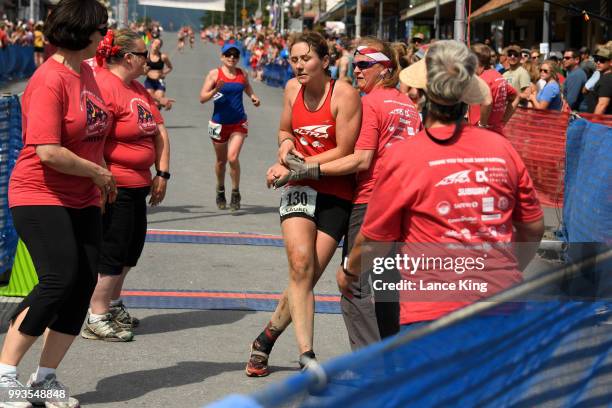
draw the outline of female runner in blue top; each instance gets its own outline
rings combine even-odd
[[[247,93],[255,107],[260,106],[260,100],[254,93],[246,74],[237,66],[240,58],[240,52],[236,45],[228,43],[222,47],[221,67],[213,69],[208,73],[200,93],[200,102],[204,103],[212,99],[214,100],[214,112],[208,128],[208,133],[213,143],[216,155],[215,171],[217,179],[216,202],[219,209],[226,209],[226,203],[224,183],[226,163],[229,161],[232,184],[232,191],[230,205],[232,211],[239,210],[241,197],[239,191],[240,171],[239,154],[244,141],[248,133],[248,126],[247,117],[244,109],[242,93]]]

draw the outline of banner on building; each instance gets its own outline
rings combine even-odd
[[[225,12],[225,0],[138,0],[138,5],[149,6],[166,7],[201,10],[216,11]]]

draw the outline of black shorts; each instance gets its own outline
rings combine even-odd
[[[118,275],[122,273],[123,267],[132,267],[136,265],[144,246],[147,226],[146,209],[146,198],[150,190],[148,186],[138,188],[118,188],[118,194],[115,202],[106,206],[103,218],[103,236],[98,267],[98,273],[105,275]]]
[[[34,47],[34,52],[40,53],[44,53],[44,47]]]
[[[347,232],[348,222],[352,205],[350,201],[342,199],[332,195],[317,193],[315,212],[313,217],[303,212],[294,212],[281,217],[281,223],[286,219],[296,217],[306,218],[312,220],[316,225],[318,231],[321,231],[329,235],[339,243]]]

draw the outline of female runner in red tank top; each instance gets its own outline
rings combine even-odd
[[[268,358],[275,341],[285,328],[293,321],[300,355],[299,361],[302,369],[316,363],[313,349],[314,299],[313,288],[332,257],[347,227],[354,187],[351,176],[341,176],[291,183],[282,189],[280,209],[281,227],[289,264],[289,283],[270,321],[264,330],[252,344],[252,351],[246,369],[247,376],[264,376],[268,374]],[[325,163],[348,155],[353,152],[361,121],[361,105],[357,91],[346,82],[333,82],[327,71],[330,59],[325,39],[317,33],[311,32],[298,36],[290,49],[290,62],[297,78],[287,82],[278,138],[279,144],[279,162],[268,170],[268,184],[284,172],[289,153],[304,158],[306,162]]]

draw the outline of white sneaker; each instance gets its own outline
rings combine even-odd
[[[48,398],[44,400],[44,404],[45,408],[80,408],[79,400],[68,396],[68,390],[62,383],[58,381],[55,374],[48,374],[42,381],[34,382],[36,374],[34,372],[28,381],[27,386],[32,388],[33,391],[40,390],[50,390],[57,391],[58,397]]]
[[[25,391],[25,387],[17,380],[17,376],[7,375],[0,375],[0,391],[3,395],[3,397],[8,397],[8,391],[5,389],[9,388],[18,387]],[[31,408],[32,404],[29,402],[7,401],[0,401],[0,408]]]

